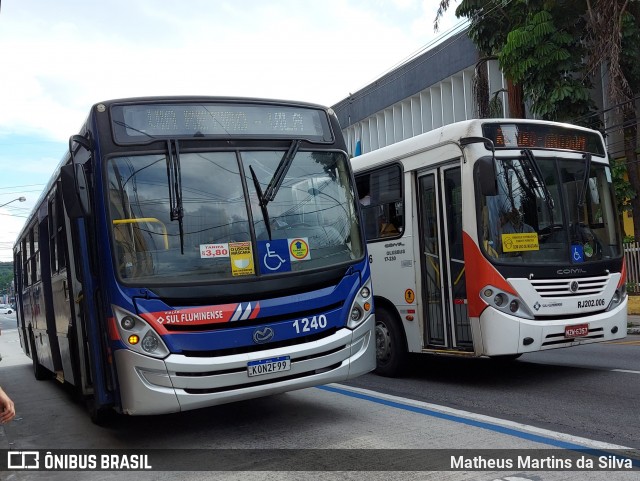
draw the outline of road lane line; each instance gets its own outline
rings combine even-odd
[[[598,441],[566,434],[511,421],[439,405],[419,401],[340,384],[332,384],[316,387],[320,389],[412,412],[481,428],[531,441],[571,450],[582,450],[586,448],[596,450],[633,450],[633,448]],[[634,465],[639,462],[634,459]],[[602,455],[609,454],[603,451]]]
[[[631,370],[619,369],[613,369],[610,371],[616,372],[629,373],[636,374],[640,374],[640,371]]]

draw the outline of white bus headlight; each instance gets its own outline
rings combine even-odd
[[[503,291],[493,286],[485,286],[480,292],[480,297],[489,305],[503,312],[526,319],[534,319],[534,315],[518,296]]]
[[[625,299],[626,295],[626,284],[621,285],[614,293],[611,301],[608,306],[606,310],[608,311],[613,309],[620,305],[621,302]]]
[[[116,319],[116,325],[122,342],[131,350],[142,354],[158,358],[164,358],[169,354],[169,350],[156,331],[144,320],[138,316],[127,311],[113,304],[112,308]]]

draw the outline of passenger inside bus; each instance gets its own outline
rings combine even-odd
[[[399,234],[399,232],[395,225],[387,219],[384,215],[380,215],[378,221],[379,219],[379,236],[382,237],[393,236]]]
[[[522,216],[518,209],[512,208],[510,211],[501,213],[500,219],[502,232],[503,234],[524,233],[530,233],[535,232],[535,229],[531,226],[523,221]]]

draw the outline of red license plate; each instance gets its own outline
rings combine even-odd
[[[568,338],[584,337],[588,336],[589,332],[588,324],[581,324],[577,325],[565,326],[565,337]]]

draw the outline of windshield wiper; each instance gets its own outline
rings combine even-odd
[[[524,149],[522,153],[528,161],[530,167],[533,171],[534,176],[539,188],[542,190],[543,195],[543,199],[547,205],[549,209],[550,213],[552,213],[554,206],[554,202],[539,166],[532,152],[528,149]]]
[[[267,204],[264,199],[264,195],[260,186],[259,181],[252,166],[250,164],[249,168],[253,181],[255,189],[259,199],[259,203],[261,210],[266,229],[270,240],[272,239],[271,229],[269,215],[267,207]]]
[[[584,206],[586,199],[586,193],[588,188],[588,184],[590,177],[591,156],[590,152],[583,155],[585,160],[584,175],[583,177],[582,188],[578,198],[578,207],[580,208]]]
[[[171,222],[177,220],[179,224],[181,254],[184,255],[184,237],[183,220],[184,214],[182,196],[181,169],[178,142],[177,140],[173,142],[173,146],[171,140],[167,140],[167,175],[169,187],[169,196],[170,218]]]
[[[288,150],[284,155],[279,163],[277,168],[262,197],[262,203],[266,206],[269,202],[273,201],[284,179],[301,144],[301,140],[294,140],[291,144]]]
[[[298,150],[302,140],[294,140],[291,144],[289,148],[280,161],[264,193],[261,188],[259,181],[252,166],[249,166],[255,189],[259,199],[259,203],[267,232],[271,241],[272,235],[268,209],[268,203],[274,200],[280,188]]]

